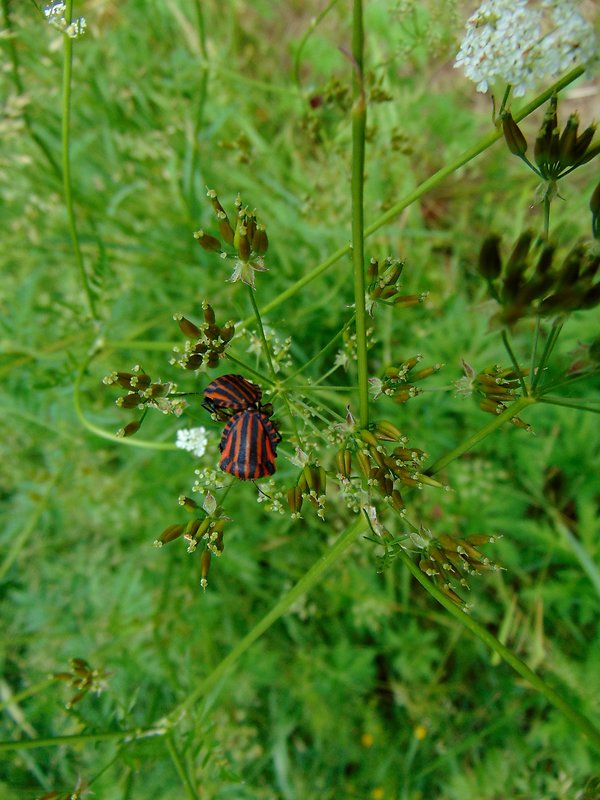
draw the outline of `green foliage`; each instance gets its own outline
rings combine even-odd
[[[598,369],[590,345],[598,334],[594,311],[573,311],[544,362],[550,324],[542,323],[536,357],[540,378],[529,374],[536,321],[513,318],[504,330],[478,270],[480,245],[491,232],[513,244],[527,227],[541,236],[547,220],[562,258],[592,230],[588,203],[598,176],[588,164],[563,179],[550,211],[534,207],[535,176],[501,144],[462,162],[462,154],[493,129],[490,108],[474,98],[451,65],[460,28],[454,3],[370,3],[366,13],[367,158],[364,203],[367,229],[437,170],[456,160],[454,171],[365,239],[365,259],[404,261],[396,293],[370,299],[368,377],[380,377],[421,353],[425,358],[408,372],[444,364],[406,404],[384,394],[368,404],[371,423],[387,420],[429,455],[421,474],[447,456],[440,478],[452,491],[401,485],[407,516],[396,515],[373,489],[381,540],[345,504],[334,457],[341,447],[351,451],[354,487],[362,485],[356,454],[369,452],[368,476],[377,453],[346,420],[347,405],[358,418],[357,385],[367,377],[355,366],[352,315],[359,312],[349,254],[351,207],[351,17],[346,6],[266,3],[75,3],[74,16],[85,13],[89,31],[75,42],[70,117],[72,192],[82,257],[99,318],[93,320],[73,254],[61,175],[62,34],[48,26],[36,5],[4,2],[5,52],[2,169],[3,246],[0,256],[0,405],[5,423],[0,464],[1,734],[0,798],[65,797],[86,785],[100,798],[300,798],[591,799],[598,796],[597,753],[578,725],[537,693],[455,616],[441,609],[393,553],[420,560],[419,528],[463,540],[480,534],[502,537],[480,549],[502,569],[486,571],[473,555],[468,589],[457,587],[473,616],[562,696],[570,707],[598,725],[600,552],[596,532],[600,443],[597,423]],[[226,518],[223,555],[213,554],[206,592],[201,590],[201,547],[187,554],[185,539],[154,549],[161,530],[191,518],[176,498],[193,495],[196,468],[216,469],[223,422],[209,416],[192,394],[182,419],[150,409],[138,434],[120,441],[113,434],[139,412],[116,408],[102,377],[140,365],[157,382],[177,381],[179,392],[199,392],[217,374],[241,371],[262,384],[283,436],[273,482],[256,486],[238,481],[215,496]],[[246,285],[228,282],[235,264],[199,247],[192,232],[220,233],[206,189],[215,188],[230,217],[237,193],[268,227],[267,272],[255,272],[257,319]],[[237,329],[218,373],[181,370],[168,360],[183,341],[174,313],[202,324],[204,301],[210,302],[220,326],[233,319]],[[518,413],[534,434],[481,411],[486,395],[457,396],[457,381],[499,365],[517,375],[502,330],[531,394]],[[328,478],[322,520],[306,495],[299,520],[287,511],[286,490],[302,483],[296,450],[298,435],[308,457],[306,479]],[[176,430],[200,425],[208,430],[208,450],[198,459],[174,447]],[[83,658],[97,679],[69,708],[81,685],[70,660]],[[277,615],[225,669],[224,660],[274,609]],[[532,142],[544,116],[542,108],[519,123]],[[423,302],[403,308],[397,297],[426,294]],[[590,112],[581,97],[577,107],[585,130]],[[390,567],[377,572],[387,544]],[[308,575],[307,591],[289,594]],[[264,343],[280,371],[270,371]],[[320,558],[328,569],[310,577]]]

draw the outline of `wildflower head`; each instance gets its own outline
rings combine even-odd
[[[577,12],[571,0],[546,0],[537,6],[527,0],[485,0],[467,21],[466,32],[455,62],[455,67],[462,67],[467,77],[476,83],[477,91],[486,92],[497,84],[511,84],[515,96],[521,96],[541,82],[557,78],[571,67],[581,65],[587,68],[596,67],[600,60],[600,47],[592,25]]]
[[[181,429],[177,431],[176,446],[181,449],[187,450],[197,457],[200,457],[204,454],[208,440],[205,427],[195,427],[197,428]]]

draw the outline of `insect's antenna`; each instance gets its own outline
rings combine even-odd
[[[261,494],[267,499],[272,501],[272,497],[264,492],[261,488],[256,482],[257,481],[252,481],[260,494]]]

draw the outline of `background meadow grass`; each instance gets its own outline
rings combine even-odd
[[[257,302],[263,307],[350,239],[350,65],[341,49],[350,46],[350,12],[337,4],[307,39],[310,21],[323,7],[313,3],[201,3],[170,0],[80,3],[74,10],[88,19],[88,33],[75,42],[71,132],[74,203],[85,264],[94,286],[101,324],[90,321],[73,256],[59,176],[43,151],[60,164],[62,41],[33,4],[3,2],[12,19],[12,39],[2,39],[8,66],[3,70],[1,307],[2,515],[0,572],[2,741],[149,727],[180,703],[331,544],[350,518],[333,490],[324,523],[308,510],[301,522],[266,512],[251,484],[232,489],[224,555],[212,565],[207,592],[200,590],[199,559],[178,542],[158,550],[152,540],[182,514],[176,497],[191,490],[196,462],[184,451],[142,449],[101,439],[82,426],[74,410],[73,384],[92,347],[103,345],[83,376],[81,400],[87,419],[112,433],[129,419],[100,380],[110,371],[141,363],[152,376],[178,380],[181,390],[200,390],[210,376],[183,374],[167,364],[172,344],[183,342],[172,313],[199,318],[201,300],[209,299],[220,321],[252,315],[244,287],[227,283],[230,267],[198,248],[191,231],[216,229],[205,188],[215,188],[228,211],[238,191],[269,228],[268,272],[257,276]],[[73,791],[79,776],[104,800],[132,798],[371,798],[375,799],[600,798],[598,754],[572,725],[439,607],[397,562],[379,574],[377,546],[361,537],[334,568],[241,658],[231,675],[191,709],[169,735],[9,751],[0,761],[0,799],[17,800]],[[598,482],[600,444],[596,415],[539,405],[524,415],[537,435],[507,426],[445,470],[452,492],[426,491],[411,500],[411,517],[441,532],[503,534],[487,551],[505,570],[471,580],[472,613],[592,720],[600,718]],[[540,209],[531,206],[536,180],[499,142],[367,240],[367,256],[405,258],[405,292],[430,292],[426,304],[411,311],[377,310],[369,374],[422,351],[425,364],[445,363],[426,393],[402,407],[383,398],[374,408],[436,459],[489,420],[472,401],[454,396],[462,358],[478,368],[508,361],[498,334],[488,327],[493,310],[475,269],[481,239],[493,229],[512,242],[524,227],[541,225]],[[367,225],[415,186],[491,130],[491,108],[451,66],[464,19],[452,3],[417,4],[402,15],[393,3],[373,1],[365,9],[369,104],[365,205]],[[290,335],[294,369],[309,360],[347,321],[353,299],[351,263],[346,256],[264,319],[281,341]],[[598,177],[593,169],[571,175],[553,209],[553,225],[566,243],[589,232],[589,197]],[[65,709],[74,690],[54,680],[20,701],[18,694],[66,667],[73,656],[109,671],[106,691]],[[214,465],[220,428],[193,402],[183,420],[149,415],[142,438],[173,443],[178,426],[204,424],[212,437],[203,464]],[[343,413],[348,402],[356,412],[353,366],[327,379],[337,390],[306,395]],[[598,333],[593,313],[572,315],[561,340],[557,362]],[[597,88],[579,81],[558,108],[562,120],[576,106],[585,125],[599,112]],[[289,421],[278,407],[284,435],[277,473],[283,486],[295,482]],[[314,381],[334,366],[335,349],[305,373]],[[531,332],[525,324],[515,340],[519,359],[528,360]],[[259,367],[242,339],[232,351]],[[523,128],[535,132],[541,110]]]

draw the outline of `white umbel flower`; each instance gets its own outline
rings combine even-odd
[[[59,30],[65,33],[71,38],[76,38],[84,33],[87,26],[86,21],[84,17],[80,17],[68,23],[65,18],[66,7],[66,3],[61,0],[57,0],[45,6],[43,10],[48,23]]]
[[[544,0],[537,4],[527,0],[485,0],[467,22],[467,31],[456,59],[454,67],[463,67],[466,76],[475,82],[478,91],[485,92],[496,83],[512,84],[514,96],[521,96],[542,81],[557,78],[569,69],[579,65],[591,70],[600,64],[600,45],[593,28],[577,11],[573,0]]]
[[[176,446],[181,449],[187,450],[197,457],[201,457],[205,452],[208,441],[206,431],[204,427],[196,427],[198,428],[183,429],[177,430]]]

